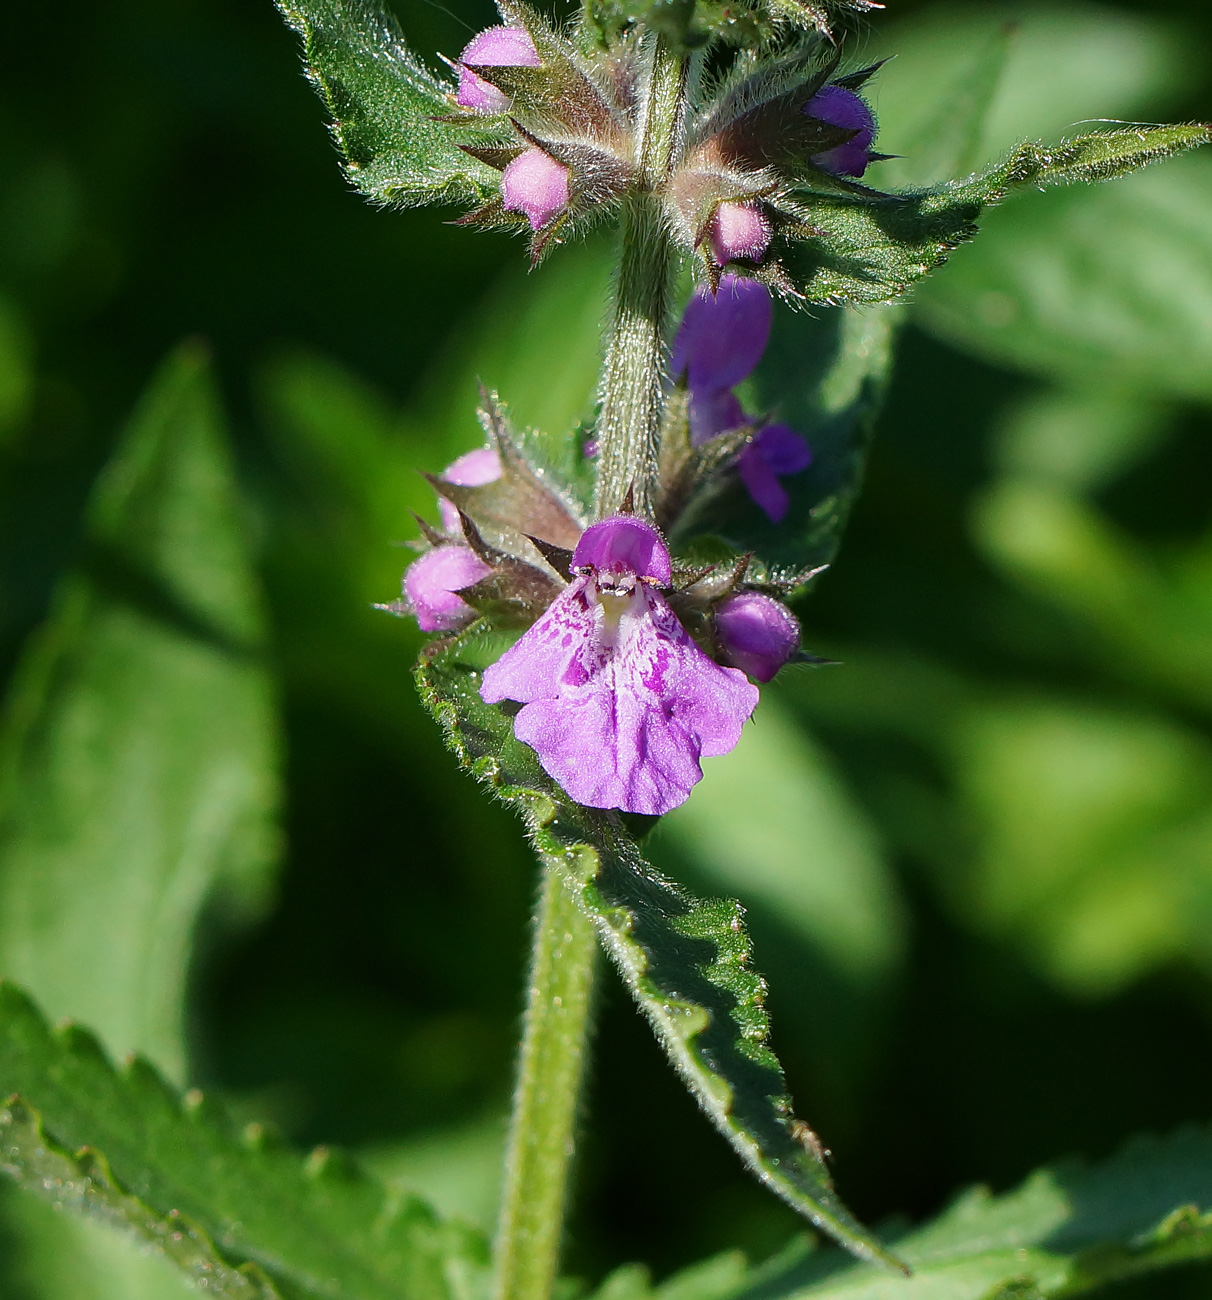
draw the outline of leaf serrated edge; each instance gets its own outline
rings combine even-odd
[[[695,1054],[692,1041],[711,1023],[711,1008],[673,997],[645,979],[649,960],[641,945],[632,938],[633,920],[627,908],[588,905],[584,895],[601,867],[600,849],[587,841],[560,842],[547,830],[559,817],[559,806],[543,791],[504,782],[499,761],[491,755],[474,758],[463,736],[456,704],[443,696],[428,674],[432,659],[474,640],[489,629],[485,620],[478,620],[457,636],[431,643],[419,657],[415,677],[422,703],[439,724],[446,743],[460,764],[505,804],[520,809],[527,835],[539,857],[562,870],[565,882],[597,930],[601,943],[631,988],[673,1065],[712,1122],[733,1146],[750,1172],[766,1187],[861,1258],[906,1275],[911,1271],[904,1262],[882,1247],[848,1212],[837,1197],[817,1140],[805,1124],[794,1119],[790,1094],[769,1095],[768,1099],[793,1140],[801,1143],[808,1158],[820,1166],[819,1192],[811,1197],[779,1168],[779,1159],[765,1155],[759,1143],[732,1120],[732,1087]],[[769,1045],[769,1019],[764,1006],[765,983],[756,974],[753,1004],[762,1014],[762,1045],[780,1079],[784,1072]],[[734,1017],[733,1023],[747,1051],[753,1046],[750,1028]],[[684,892],[645,863],[646,874],[679,895]],[[620,846],[626,838],[602,816],[603,830]],[[735,926],[744,912],[739,903],[731,899]],[[593,865],[588,872],[580,864],[587,860]]]
[[[380,1194],[373,1223],[380,1238],[400,1221],[415,1215],[404,1228],[425,1229],[455,1300],[478,1297],[481,1288],[476,1274],[482,1264],[485,1244],[481,1232],[457,1220],[440,1218],[430,1205],[413,1193],[381,1183],[341,1149],[317,1148],[305,1157],[259,1125],[237,1126],[222,1103],[194,1088],[181,1095],[148,1060],[135,1055],[116,1065],[92,1030],[68,1019],[52,1026],[29,994],[11,980],[0,976],[0,1023],[17,1024],[19,1035],[34,1036],[52,1050],[103,1071],[118,1089],[155,1095],[156,1101],[185,1123],[206,1126],[216,1140],[284,1161],[283,1173],[298,1180],[300,1196],[308,1184],[364,1183]],[[290,1299],[331,1294],[308,1281],[304,1270],[284,1266],[281,1285],[288,1285]],[[251,1277],[269,1276],[255,1258],[249,1258],[233,1270],[252,1270]],[[93,1144],[81,1149],[109,1168],[108,1157]],[[186,1221],[174,1208],[165,1212],[148,1207],[149,1215]],[[20,1104],[37,1115],[38,1109],[21,1098]],[[3,1169],[5,1146],[0,1141],[0,1173]],[[263,1300],[273,1300],[279,1294],[271,1288]],[[196,1228],[208,1242],[215,1234]],[[122,1182],[111,1173],[112,1182],[121,1190]],[[259,1300],[256,1292],[243,1294],[250,1300]],[[233,1241],[226,1241],[227,1250],[235,1251]],[[240,1253],[251,1256],[255,1248]],[[267,1266],[277,1271],[277,1261]]]
[[[14,1093],[0,1109],[0,1172],[55,1206],[98,1220],[139,1240],[188,1276],[195,1287],[240,1300],[283,1300],[263,1269],[251,1262],[235,1265],[225,1259],[206,1230],[174,1209],[162,1215],[120,1184],[103,1153],[87,1147],[73,1154],[61,1146],[47,1133],[41,1113]]]

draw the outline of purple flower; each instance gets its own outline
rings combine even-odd
[[[854,130],[858,133],[844,143],[812,157],[811,161],[823,170],[836,175],[858,178],[862,177],[871,159],[871,149],[876,131],[875,117],[870,107],[857,93],[843,86],[825,85],[805,106],[803,112],[823,122],[841,128]]]
[[[769,291],[757,281],[725,273],[714,296],[703,286],[691,296],[673,345],[672,368],[675,375],[684,375],[690,394],[690,415],[692,442],[698,446],[721,432],[741,426],[745,421],[740,405],[731,390],[755,370],[769,341],[773,312]]]
[[[755,370],[768,344],[772,321],[772,305],[768,289],[755,280],[725,274],[714,297],[702,286],[690,299],[673,347],[672,366],[675,375],[685,375],[690,397],[690,439],[695,446],[748,423],[743,408],[732,390]],[[755,502],[775,524],[786,515],[790,498],[778,478],[803,471],[811,463],[812,453],[803,437],[784,425],[771,425],[760,429],[738,459],[738,474]]]
[[[512,103],[507,95],[473,71],[473,67],[540,67],[541,62],[529,33],[521,27],[495,26],[478,33],[462,52],[459,61],[459,83],[455,101],[462,107],[475,111],[491,113],[509,112]]]
[[[744,671],[760,682],[769,682],[794,654],[800,642],[800,627],[795,617],[785,605],[771,597],[755,592],[741,592],[719,603],[714,612],[716,634],[725,662]]]
[[[633,517],[617,517],[595,524],[584,532],[572,557],[573,580],[522,638],[484,673],[480,694],[490,704],[510,699],[524,704],[515,721],[515,737],[534,748],[544,768],[572,798],[583,805],[658,816],[683,803],[701,776],[700,757],[723,755],[733,748],[758,699],[758,691],[738,669],[718,666],[697,647],[657,588],[671,580],[670,554],[656,529]]]
[[[406,570],[404,577],[404,591],[408,605],[417,618],[419,627],[426,632],[451,631],[471,620],[475,612],[457,593],[473,585],[489,575],[492,570],[470,548],[456,543],[438,546],[424,553]]]
[[[444,481],[458,486],[479,487],[495,481],[502,476],[502,467],[499,454],[495,448],[486,447],[473,450],[459,457],[446,468],[440,476]],[[457,507],[444,498],[438,497],[438,506],[445,531],[449,534],[460,535],[462,530]]]
[[[501,179],[501,190],[504,209],[522,213],[527,217],[532,229],[537,232],[547,225],[567,207],[570,195],[570,169],[537,146],[531,146],[506,166]]]
[[[736,259],[744,259],[758,263],[764,255],[772,239],[772,225],[758,203],[750,202],[725,201],[718,204],[708,225],[707,234],[716,263],[721,267]]]
[[[789,507],[789,496],[779,479],[805,470],[812,463],[812,453],[804,438],[786,425],[774,424],[761,429],[743,450],[737,464],[737,472],[750,495],[774,524],[782,521]]]

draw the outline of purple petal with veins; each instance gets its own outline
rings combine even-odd
[[[731,751],[758,700],[758,692],[740,671],[715,664],[693,642],[662,595],[644,582],[632,563],[647,571],[650,582],[669,572],[669,554],[655,529],[630,517],[606,520],[586,531],[575,557],[584,569],[522,638],[484,673],[480,694],[490,704],[510,698],[524,705],[515,720],[515,736],[534,749],[545,769],[578,804],[658,816],[683,802],[702,775],[699,759]]]

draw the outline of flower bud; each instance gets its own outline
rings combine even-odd
[[[861,178],[871,160],[871,150],[876,130],[875,117],[870,107],[857,93],[843,86],[826,84],[804,107],[804,113],[832,126],[856,131],[855,135],[844,143],[812,157],[812,163],[823,170],[839,176]]]
[[[529,33],[521,27],[495,26],[478,33],[462,52],[459,61],[459,82],[456,99],[459,106],[474,111],[490,113],[504,113],[509,111],[512,102],[501,90],[474,72],[474,67],[540,67],[541,62]]]
[[[499,453],[493,447],[482,447],[470,451],[459,457],[442,472],[441,479],[456,486],[479,487],[496,481],[503,474]],[[449,534],[456,535],[461,533],[461,525],[457,506],[440,496],[438,506],[445,531]]]
[[[759,682],[768,683],[794,654],[800,643],[799,623],[787,607],[773,598],[756,592],[741,592],[721,602],[714,611],[716,633],[725,664],[741,669]]]
[[[708,225],[707,237],[717,265],[724,266],[737,258],[757,262],[761,260],[770,244],[772,229],[771,222],[756,202],[725,201],[718,204]]]
[[[405,595],[422,631],[451,631],[470,621],[475,611],[456,593],[473,585],[493,572],[469,547],[451,544],[438,546],[419,557],[406,571],[404,579]]]
[[[536,146],[527,149],[509,164],[502,175],[501,188],[504,209],[519,212],[528,217],[532,230],[537,232],[546,226],[568,206],[570,192],[570,169]]]

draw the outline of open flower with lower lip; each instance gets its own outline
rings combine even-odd
[[[489,704],[511,699],[523,705],[513,725],[516,737],[534,749],[544,768],[576,802],[591,807],[660,816],[683,802],[702,775],[700,759],[730,752],[758,701],[758,691],[739,670],[714,663],[694,642],[661,592],[673,579],[670,553],[655,527],[623,515],[594,524],[584,532],[571,558],[573,580],[514,646],[484,672],[480,695]]]

